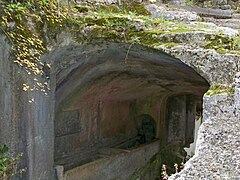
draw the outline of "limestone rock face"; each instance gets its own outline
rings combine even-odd
[[[234,94],[234,112],[237,118],[240,118],[240,100],[239,102],[240,96],[240,72],[238,72],[235,77],[234,86],[235,93]]]
[[[240,135],[240,129],[239,118],[240,114],[239,107],[239,97],[240,73],[238,72],[235,77],[234,82],[234,95],[226,94],[221,94],[213,96],[209,96],[205,95],[204,98],[203,123],[199,131],[197,142],[196,154],[186,163],[185,167],[181,172],[170,177],[170,179],[234,179],[238,179],[240,174],[240,165],[239,161],[240,157],[239,139]]]
[[[212,96],[204,96],[203,124],[201,125],[198,136],[197,143],[196,154],[186,163],[185,168],[178,174],[174,175],[169,179],[187,179],[191,180],[204,179],[234,179],[239,178],[240,172],[240,165],[239,161],[240,157],[239,138],[240,134],[239,113],[240,111],[236,112],[235,107],[239,105],[237,98],[239,98],[239,92],[235,90],[235,95],[223,94]]]
[[[11,93],[12,86],[11,79],[11,69],[10,64],[11,64],[8,60],[8,59],[10,55],[10,46],[7,42],[7,40],[1,33],[0,36],[0,110],[1,108],[0,115],[0,142],[4,142],[5,137],[8,137],[12,142],[13,147],[10,148],[14,148],[14,133],[13,133],[4,127],[8,127],[10,125],[12,108],[11,107],[12,103],[11,102],[12,91]]]
[[[181,173],[174,175],[169,179],[207,179],[237,177],[240,173],[239,155],[240,109],[240,77],[239,68],[240,62],[239,53],[231,47],[225,47],[232,43],[232,38],[239,36],[238,31],[230,28],[219,27],[212,23],[197,22],[199,17],[196,13],[185,11],[176,11],[150,3],[146,8],[151,13],[151,17],[142,18],[142,16],[117,15],[111,19],[120,23],[105,27],[108,23],[101,24],[101,17],[95,14],[93,20],[90,14],[88,18],[94,23],[85,28],[92,29],[96,28],[96,37],[93,32],[89,37],[98,40],[89,42],[81,42],[69,31],[71,27],[62,32],[58,32],[54,38],[53,43],[45,44],[49,51],[40,58],[44,61],[51,64],[49,85],[51,90],[47,95],[37,91],[22,92],[22,83],[28,83],[33,86],[33,80],[20,68],[11,61],[10,47],[4,35],[0,35],[0,143],[7,143],[15,151],[24,152],[23,163],[30,170],[26,175],[26,179],[53,179],[54,154],[60,150],[60,155],[66,155],[60,148],[56,148],[56,144],[68,151],[76,150],[83,139],[76,135],[64,140],[55,138],[54,131],[59,135],[66,135],[72,128],[75,133],[86,133],[86,137],[94,141],[86,147],[90,148],[98,140],[97,121],[101,114],[97,112],[104,104],[99,99],[111,100],[109,104],[105,104],[107,108],[116,110],[119,114],[113,118],[106,112],[106,122],[102,127],[110,127],[109,132],[116,131],[110,125],[113,119],[119,118],[119,123],[127,110],[120,111],[118,106],[113,106],[113,100],[123,101],[145,97],[157,92],[168,97],[175,93],[195,93],[200,98],[209,85],[218,84],[231,84],[235,75],[234,86],[235,94],[216,94],[212,96],[204,96],[203,122],[198,135],[196,155],[187,163],[185,168]],[[59,133],[55,123],[57,105],[64,105],[66,99],[66,108],[63,114],[59,113],[59,119],[65,115],[68,118],[77,119],[81,117],[86,124],[82,129],[73,123],[69,125],[70,130],[66,128],[65,124],[60,121]],[[154,26],[150,18],[164,18],[178,22],[165,21]],[[102,34],[110,29],[113,37],[120,38],[124,36],[125,39],[108,39],[108,35]],[[99,0],[95,2],[110,4],[120,2],[117,0]],[[226,52],[222,53],[217,52],[219,45],[223,45]],[[120,31],[127,25],[134,25],[128,30],[134,32]],[[83,107],[83,114],[75,111],[77,106]],[[155,101],[156,109],[160,109],[161,103]],[[184,21],[182,29],[177,26],[180,21]],[[110,14],[104,14],[103,19],[108,20]],[[76,34],[80,35],[85,32],[76,30]],[[125,34],[133,38],[127,41]],[[225,1],[220,1],[220,5],[226,5]],[[135,42],[131,32],[136,34]],[[88,106],[90,99],[94,106]],[[86,90],[85,97],[80,94]],[[127,125],[130,120],[124,118]],[[103,84],[98,84],[101,77]],[[107,74],[109,79],[103,79]],[[66,147],[67,142],[72,146]],[[150,43],[144,44],[148,39]],[[123,121],[123,125],[125,131],[126,127]],[[97,30],[102,29],[101,34]],[[68,102],[74,102],[70,106]],[[119,105],[120,108],[126,105]],[[172,27],[167,26],[172,23]],[[221,31],[221,36],[217,35]],[[156,113],[158,118],[160,113]],[[225,45],[222,41],[226,41]],[[86,131],[87,127],[90,131]],[[185,134],[182,130],[181,134]]]
[[[237,71],[238,70],[239,58],[238,56],[230,55],[221,55],[212,50],[205,50],[200,48],[196,49],[188,46],[177,46],[170,49],[168,49],[164,47],[160,47],[158,48],[163,48],[164,51],[180,59],[187,64],[192,67],[212,84],[217,83],[231,83],[232,79],[232,78]]]
[[[187,11],[179,11],[167,10],[166,8],[158,6],[154,4],[149,4],[151,5],[146,5],[146,9],[150,12],[152,17],[155,18],[166,18],[168,20],[181,20],[194,21],[200,18],[196,13]]]
[[[24,153],[21,162],[21,167],[27,167],[28,172],[23,175],[23,179],[53,179],[53,137],[52,135],[53,131],[53,123],[51,119],[52,118],[53,106],[54,102],[50,94],[47,96],[38,91],[27,92],[23,91],[23,84],[33,85],[34,83],[31,77],[21,68],[15,63],[11,54],[11,47],[8,39],[4,35],[0,33],[0,144],[6,144],[9,148],[12,154]]]

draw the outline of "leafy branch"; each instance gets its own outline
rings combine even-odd
[[[9,179],[7,178],[9,177],[18,175],[18,173],[21,177],[23,173],[26,172],[26,168],[20,168],[19,170],[18,165],[20,160],[23,155],[22,153],[16,156],[17,157],[12,157],[8,155],[7,154],[8,150],[9,150],[7,146],[6,145],[2,145],[4,146],[0,147],[0,179],[5,180]]]

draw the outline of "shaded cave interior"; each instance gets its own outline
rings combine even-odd
[[[194,132],[196,117],[202,110],[202,97],[209,87],[208,82],[192,69],[177,59],[169,55],[158,51],[140,50],[136,47],[129,52],[127,64],[123,62],[127,49],[115,48],[111,46],[103,52],[96,55],[89,56],[88,60],[81,60],[85,62],[73,69],[63,78],[60,71],[56,91],[55,130],[55,151],[54,156],[56,165],[63,165],[66,170],[88,163],[102,157],[110,156],[125,150],[130,150],[153,142],[157,140],[160,142],[160,148],[169,145],[176,145],[180,147],[188,147],[194,140]]]

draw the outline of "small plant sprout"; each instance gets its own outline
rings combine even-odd
[[[174,165],[175,169],[175,173],[178,173],[178,164],[176,162]]]
[[[163,180],[167,180],[169,176],[168,177],[166,166],[164,163],[162,166],[162,178]]]

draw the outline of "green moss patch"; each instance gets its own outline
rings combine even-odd
[[[229,53],[234,54],[238,54],[240,50],[240,36],[233,37],[229,37],[219,34],[207,34],[205,37],[205,39],[209,42],[205,46],[206,49],[214,49],[220,54],[224,54]]]
[[[205,94],[205,95],[209,96],[213,96],[219,94],[227,93],[230,94],[234,94],[234,88],[233,90],[232,86],[224,84],[213,84]]]
[[[58,6],[56,1],[42,1],[35,3],[28,0],[15,3],[10,3],[6,1],[1,9],[0,28],[6,35],[13,46],[13,50],[15,57],[14,61],[31,73],[42,76],[41,68],[43,64],[40,60],[40,56],[47,51],[48,44],[54,41],[59,33],[67,30],[78,43],[88,43],[98,38],[103,38],[109,41],[141,44],[145,46],[152,47],[163,45],[170,48],[182,43],[176,42],[173,39],[167,39],[162,36],[164,34],[175,34],[185,32],[204,31],[202,26],[199,30],[196,26],[189,26],[181,22],[148,17],[149,13],[145,8],[143,4],[135,3],[124,3],[121,5],[105,5],[103,4],[97,5],[85,3],[86,4],[77,5],[69,11],[67,7],[62,6]],[[205,38],[208,42],[205,47],[207,49],[214,49],[219,53],[239,53],[240,49],[240,37],[229,38],[221,34],[211,35],[207,34]]]
[[[36,82],[32,88],[23,83],[23,90],[26,91],[29,89],[33,90],[34,89],[42,90],[44,93],[47,88],[47,80],[39,80],[46,78],[50,72],[44,72],[44,66],[50,68],[50,64],[45,64],[40,60],[40,56],[46,52],[47,52],[47,47],[49,37],[50,39],[50,34],[56,34],[61,28],[66,17],[67,13],[66,8],[62,7],[57,7],[56,3],[52,1],[41,1],[33,3],[32,1],[26,1],[16,2],[11,3],[6,1],[2,6],[1,10],[0,23],[0,29],[6,36],[12,46],[12,58],[15,63],[24,68],[29,75],[33,74],[33,78]],[[44,27],[49,27],[48,34],[47,36],[44,31]]]

